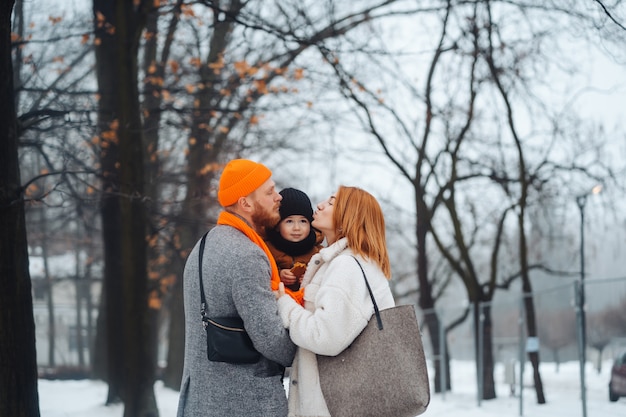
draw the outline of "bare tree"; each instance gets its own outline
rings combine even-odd
[[[43,250],[44,267],[47,272],[47,254],[52,256],[74,250],[83,254],[78,260],[98,260],[98,246],[74,236],[77,230],[85,230],[88,235],[99,229],[99,222],[95,216],[95,166],[93,149],[89,142],[93,137],[91,112],[95,107],[95,92],[88,76],[93,73],[90,56],[93,49],[87,41],[90,35],[81,23],[81,13],[76,13],[73,20],[66,20],[51,14],[42,25],[29,24],[28,20],[37,21],[46,11],[45,7],[33,8],[31,4],[20,0],[16,4],[13,35],[14,59],[15,101],[18,114],[18,126],[20,166],[25,190],[28,240],[31,250]],[[55,329],[54,298],[47,295],[49,344],[48,365],[54,366],[60,353],[55,345]],[[80,304],[84,298],[79,288],[80,271],[90,271],[89,267],[76,263],[77,301],[76,317],[79,329],[83,327]],[[83,340],[81,331],[76,332],[77,342],[86,347],[93,346],[92,319],[86,322],[88,340]],[[57,279],[46,272],[47,287],[51,290]],[[79,349],[79,366],[85,370],[84,351]],[[88,319],[91,314],[92,301],[90,296],[87,300]],[[81,281],[88,288],[92,283],[92,277]]]
[[[439,106],[434,92],[438,81],[437,74],[445,71],[444,57],[454,52],[458,47],[455,41],[448,38],[453,10],[449,4],[441,7],[441,17],[437,41],[427,68],[423,93],[419,94],[407,82],[407,88],[423,109],[423,121],[420,133],[415,132],[414,122],[409,119],[405,121],[401,111],[393,108],[363,83],[354,81],[361,79],[345,69],[340,58],[328,53],[326,60],[332,64],[346,97],[355,103],[366,131],[370,132],[392,164],[413,188],[415,207],[415,237],[417,256],[417,275],[419,283],[419,306],[423,310],[435,356],[435,390],[441,390],[441,379],[439,362],[443,348],[438,342],[441,324],[436,313],[432,278],[428,271],[427,254],[428,235],[434,232],[432,221],[440,205],[447,207],[458,226],[460,218],[454,214],[454,189],[456,181],[465,181],[472,177],[459,179],[454,168],[462,143],[468,138],[474,115],[474,102],[480,81],[477,75],[476,66],[479,55],[476,50],[467,54],[469,69],[465,90],[469,100],[461,111],[460,123],[453,127],[451,123],[445,128],[449,135],[442,142],[434,129],[440,114],[444,115],[452,110]],[[495,396],[492,372],[492,360],[486,359],[483,373],[484,387],[483,398],[491,398]],[[479,301],[488,301],[490,297],[480,295],[480,291],[467,287],[470,298],[476,308]],[[473,270],[469,264],[467,269],[453,262],[453,256],[449,253],[445,257],[451,262],[455,273],[465,275]],[[399,133],[407,145],[401,147],[390,139]],[[377,121],[376,114],[382,111],[389,115],[389,122]],[[396,132],[385,132],[385,123],[395,123],[398,127]],[[441,167],[447,164],[449,168],[449,178],[439,178],[443,172]],[[463,244],[460,228],[455,227],[456,243]],[[486,341],[485,358],[491,358],[490,342]],[[441,251],[446,247],[434,236]],[[473,316],[476,320],[482,313],[475,309]],[[484,328],[485,335],[489,336],[490,328],[487,324]],[[476,287],[481,288],[476,278],[464,282],[477,282]],[[470,38],[475,35],[468,29]],[[409,151],[412,158],[406,158]],[[465,253],[465,261],[470,260]]]
[[[138,86],[138,51],[140,38],[151,1],[134,2],[93,0],[93,8],[96,39],[96,69],[100,98],[98,110],[98,127],[101,144],[102,194],[101,207],[105,263],[105,285],[106,341],[108,365],[107,381],[109,385],[107,403],[124,401],[124,417],[158,416],[153,386],[155,361],[153,347],[149,345],[153,339],[154,323],[148,309],[148,286],[146,245],[147,221],[144,199],[144,149]]]
[[[556,364],[557,373],[561,362],[560,353],[562,349],[576,342],[576,329],[575,314],[570,310],[559,310],[554,312],[545,312],[541,314],[541,324],[538,329],[538,335],[541,341],[541,344],[551,351],[553,355],[553,359]]]
[[[588,341],[589,345],[598,351],[598,360],[596,366],[597,372],[600,373],[602,369],[602,354],[604,350],[611,342],[613,338],[626,337],[626,317],[624,313],[626,312],[626,297],[622,297],[618,302],[613,305],[607,306],[602,310],[589,314],[587,323],[588,331]]]
[[[371,13],[386,3],[374,1],[367,5],[333,9],[317,5],[310,9],[302,8],[301,2],[283,2],[279,4],[233,1],[226,2],[207,2],[208,9],[192,11],[179,2],[173,2],[160,54],[156,54],[158,44],[153,44],[151,35],[145,49],[146,91],[144,105],[150,126],[156,126],[165,113],[176,114],[166,98],[176,91],[188,91],[190,95],[178,101],[186,106],[177,123],[189,131],[185,145],[186,163],[179,181],[185,193],[176,211],[168,213],[175,226],[173,233],[165,237],[174,259],[168,266],[169,275],[173,275],[172,267],[177,267],[178,276],[188,252],[203,231],[213,225],[217,207],[213,197],[215,175],[224,161],[247,151],[263,148],[272,149],[279,145],[277,138],[262,142],[254,138],[270,136],[259,127],[259,119],[274,109],[284,108],[287,104],[262,104],[287,96],[290,90],[289,85],[297,83],[302,70],[294,66],[297,59],[314,47],[331,39],[339,38],[372,18]],[[168,363],[165,375],[168,386],[179,387],[183,355],[181,282],[176,280],[171,289]],[[187,45],[180,40],[170,45],[178,30],[186,34]],[[151,20],[150,33],[158,38],[157,23]],[[152,128],[150,149],[158,149],[155,134]],[[192,55],[192,59],[181,59],[180,50]],[[300,28],[306,28],[304,36],[299,33]],[[157,133],[165,137],[164,129]]]
[[[613,335],[611,327],[604,319],[603,314],[599,313],[589,313],[586,321],[587,329],[587,344],[598,351],[598,356],[596,366],[597,373],[600,374],[602,370],[602,358],[604,350],[610,343]]]
[[[603,311],[603,321],[612,329],[613,333],[619,336],[624,337],[626,336],[626,316],[623,314],[626,310],[626,297],[623,297],[619,303],[614,306],[610,307]]]
[[[528,208],[539,203],[545,192],[552,192],[573,177],[578,181],[613,177],[611,169],[600,164],[596,155],[601,146],[586,153],[584,165],[574,158],[564,161],[553,149],[568,149],[573,139],[567,137],[581,121],[567,117],[533,94],[538,67],[552,67],[553,62],[544,45],[556,28],[575,22],[589,32],[590,39],[601,35],[591,30],[592,17],[580,10],[565,9],[554,2],[491,2],[464,4],[445,1],[409,14],[421,23],[414,27],[428,26],[428,37],[414,37],[411,45],[429,45],[420,49],[405,48],[421,58],[411,66],[421,75],[405,74],[405,56],[390,47],[384,38],[353,39],[351,44],[326,52],[326,61],[330,64],[364,131],[371,135],[394,170],[406,179],[414,193],[419,304],[425,311],[433,311],[435,300],[426,255],[430,235],[463,283],[474,309],[475,329],[482,328],[484,333],[475,335],[483,340],[482,398],[495,398],[491,334],[490,305],[496,290],[509,288],[511,276],[522,281],[529,337],[537,337],[530,270],[538,265],[529,257],[527,229],[529,223]],[[546,402],[539,372],[539,352],[530,352],[538,403]],[[431,341],[438,340],[438,324],[433,320],[429,326]],[[519,119],[532,121],[520,130]],[[436,41],[431,43],[433,28],[439,31]],[[550,53],[562,53],[556,43]],[[422,81],[422,88],[415,87],[414,78]],[[440,347],[433,345],[433,352],[439,357]],[[425,48],[431,58],[425,62]],[[482,316],[483,326],[477,326]],[[543,144],[535,143],[543,137]]]

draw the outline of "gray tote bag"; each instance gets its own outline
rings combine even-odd
[[[430,400],[429,380],[420,331],[414,307],[410,305],[399,306],[379,311],[369,284],[363,272],[367,287],[374,304],[375,313],[365,328],[352,344],[337,356],[329,356],[317,355],[321,388],[329,410],[332,417],[413,417],[423,413],[426,409]]]

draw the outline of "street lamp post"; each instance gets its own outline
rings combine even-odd
[[[584,222],[585,206],[587,198],[587,194],[576,197],[576,201],[580,212],[580,251],[579,255],[580,259],[580,280],[579,305],[582,324],[581,330],[582,352],[581,352],[583,364],[586,362],[586,328],[585,305],[585,287],[584,283],[585,275],[585,261],[584,250],[585,246],[584,241]]]
[[[578,302],[580,326],[580,367],[581,389],[581,396],[583,408],[583,417],[587,417],[586,392],[585,366],[586,362],[586,322],[585,299],[585,256],[584,221],[585,207],[588,194],[598,194],[602,189],[602,185],[597,185],[591,189],[590,193],[583,194],[576,197],[576,202],[579,208],[580,214],[580,278],[578,294]]]
[[[588,195],[592,195],[599,194],[602,190],[602,185],[596,185],[588,192],[580,195],[575,198],[580,212],[580,282],[581,286],[579,304],[580,305],[582,322],[583,326],[581,332],[583,346],[582,356],[584,361],[586,359],[585,349],[586,343],[586,328],[585,305],[585,287],[584,283],[585,277],[585,238],[584,229],[585,207]]]

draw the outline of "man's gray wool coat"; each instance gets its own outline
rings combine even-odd
[[[199,242],[194,248],[187,259],[183,276],[185,320],[185,357],[177,417],[287,417],[287,401],[282,379],[284,368],[291,365],[296,349],[279,316],[275,296],[270,287],[271,269],[269,261],[264,251],[238,230],[230,226],[218,225],[208,233],[203,259],[203,283],[207,301],[208,316],[240,316],[255,346],[262,356],[259,362],[252,364],[232,364],[208,361],[206,349],[206,334],[201,322],[198,265]]]

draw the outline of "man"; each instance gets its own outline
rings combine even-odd
[[[202,261],[203,284],[207,301],[208,316],[240,316],[255,347],[261,354],[259,361],[253,364],[237,364],[208,361],[207,356],[206,334],[201,322],[198,265],[199,243],[195,246],[188,258],[183,274],[186,337],[184,367],[178,407],[178,417],[276,417],[287,416],[287,402],[282,380],[285,367],[290,366],[296,350],[278,314],[277,304],[269,282],[279,282],[278,270],[261,236],[265,227],[274,227],[280,219],[279,208],[282,197],[277,192],[269,169],[263,165],[249,160],[237,159],[229,162],[224,169],[219,182],[218,201],[224,209],[219,216],[217,225],[208,233]]]

